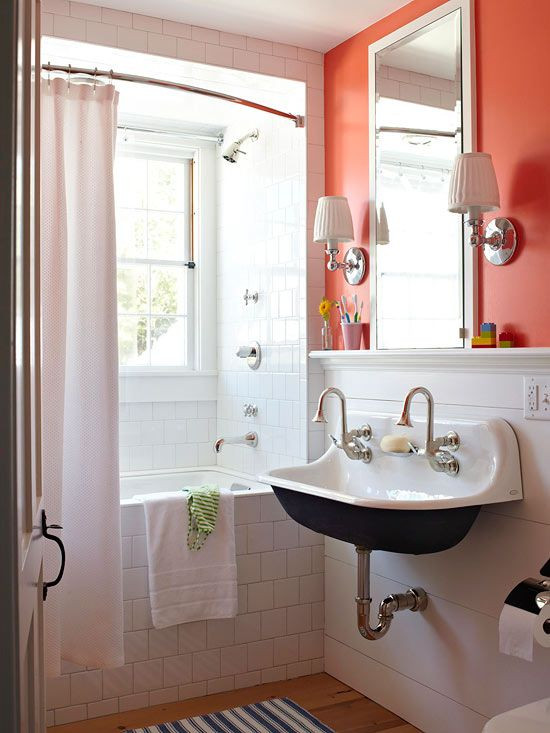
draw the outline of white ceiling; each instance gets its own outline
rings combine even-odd
[[[409,0],[163,0],[86,0],[88,3],[187,23],[270,40],[325,52],[385,16],[407,4]]]

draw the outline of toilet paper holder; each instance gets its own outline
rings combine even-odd
[[[533,578],[527,578],[516,586],[509,594],[506,599],[506,603],[524,610],[536,613],[538,614],[544,607],[550,607],[550,560],[548,560],[540,571],[541,575],[546,576],[541,579]],[[544,622],[543,627],[544,632],[550,635],[550,618]]]

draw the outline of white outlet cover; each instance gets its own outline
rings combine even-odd
[[[534,420],[550,420],[550,375],[546,376],[542,376],[524,377],[524,418]]]

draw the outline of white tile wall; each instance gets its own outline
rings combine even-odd
[[[216,437],[216,401],[188,401],[187,402],[125,403],[120,404],[120,471],[180,468],[201,465],[211,465],[216,463],[216,458],[213,452],[212,445]]]
[[[65,662],[62,677],[48,680],[47,699],[49,720],[58,724],[232,689],[269,681],[314,673],[323,669],[323,588],[322,573],[312,573],[311,556],[315,553],[323,554],[322,536],[300,535],[297,524],[294,533],[288,533],[292,544],[273,552],[271,541],[265,546],[240,544],[237,557],[240,609],[237,618],[195,622],[160,630],[152,629],[147,583],[147,559],[144,541],[144,519],[142,507],[122,507],[123,543],[132,547],[131,566],[124,570],[125,609],[129,609],[125,633],[125,666],[107,670],[87,670]],[[251,532],[252,537],[274,537],[274,527],[279,524],[292,524],[273,495],[236,497],[236,531]]]
[[[381,96],[451,110],[455,109],[458,91],[456,82],[445,78],[412,72],[406,70],[382,65],[379,70],[379,80],[377,90]]]

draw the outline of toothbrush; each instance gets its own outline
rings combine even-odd
[[[353,321],[354,323],[358,322],[358,299],[356,294],[355,294],[352,299],[353,300],[354,308],[354,314]]]
[[[340,303],[338,302],[336,302],[336,306],[339,312],[341,322],[344,322],[344,317],[341,310]]]
[[[347,299],[345,295],[343,295],[342,298],[342,302],[344,306],[344,310],[346,319],[349,324],[351,321],[348,311],[347,306]]]
[[[358,322],[361,322],[362,318],[362,311],[364,303],[362,300],[361,302],[358,317]]]

